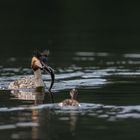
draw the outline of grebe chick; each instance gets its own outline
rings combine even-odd
[[[44,81],[43,83],[42,77],[41,70],[43,70],[49,74],[51,75],[51,83],[49,89],[50,92],[51,90],[51,89],[54,83],[54,78],[55,78],[53,69],[47,65],[47,60],[49,52],[50,51],[46,50],[45,51],[41,53],[42,52],[36,51],[34,54],[31,61],[31,67],[34,73],[34,76],[25,76],[25,77],[14,81],[10,83],[8,89],[14,90],[30,88],[44,88],[45,86]]]
[[[70,92],[70,95],[71,99],[66,99],[59,103],[58,105],[62,107],[65,106],[80,106],[79,102],[76,100],[76,98],[78,94],[77,90],[76,89],[72,89]]]

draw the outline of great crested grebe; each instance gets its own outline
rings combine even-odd
[[[40,88],[44,88],[45,86],[44,81],[43,83],[42,77],[41,70],[43,70],[50,74],[51,76],[51,83],[49,89],[50,92],[51,90],[51,89],[54,83],[54,78],[55,78],[53,69],[47,65],[47,59],[49,52],[50,51],[46,50],[42,52],[36,51],[33,56],[31,62],[31,67],[34,73],[34,76],[25,76],[25,77],[18,80],[16,80],[10,83],[8,89],[15,90],[21,89]]]
[[[70,92],[70,95],[71,99],[66,99],[59,103],[58,105],[62,107],[65,106],[80,106],[79,102],[76,100],[77,94],[78,96],[78,91],[76,89],[72,89]]]

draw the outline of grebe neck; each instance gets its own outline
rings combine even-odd
[[[44,87],[44,83],[42,79],[42,77],[41,70],[39,69],[35,71],[34,72],[35,82],[35,86],[38,87]]]

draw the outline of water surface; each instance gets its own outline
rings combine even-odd
[[[27,90],[22,91],[22,90],[12,92],[7,88],[9,83],[14,80],[22,77],[25,75],[32,75],[32,71],[30,68],[30,58],[11,57],[4,61],[3,63],[1,59],[0,80],[0,133],[2,139],[78,139],[89,140],[98,139],[117,139],[139,139],[140,105],[139,83],[140,79],[140,72],[139,68],[140,60],[140,53],[122,53],[100,52],[85,52],[79,51],[75,52],[65,52],[65,55],[70,57],[62,60],[63,59],[56,56],[57,60],[51,56],[49,60],[51,66],[55,69],[56,78],[53,90],[55,103],[53,104],[47,89],[51,80],[48,74],[43,73],[43,78],[46,85],[45,92],[41,93],[34,90],[29,91]],[[57,104],[64,99],[69,97],[69,90],[76,87],[79,93],[77,100],[80,102],[80,107],[61,107]],[[20,66],[22,61],[24,65]]]

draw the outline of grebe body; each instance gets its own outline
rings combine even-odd
[[[66,99],[59,103],[58,105],[62,107],[65,106],[80,106],[80,104],[76,99],[78,93],[76,89],[72,89],[70,92],[70,96],[71,98],[70,99]]]
[[[33,88],[37,88],[41,87],[44,88],[45,86],[44,82],[43,81],[41,71],[43,70],[50,74],[51,76],[51,84],[49,88],[49,92],[50,91],[54,83],[54,73],[52,68],[47,65],[47,61],[48,51],[44,51],[43,53],[37,52],[36,52],[32,58],[31,65],[32,69],[34,73],[34,76],[26,76],[20,79],[14,81],[9,84],[8,89],[16,90],[16,89]]]

